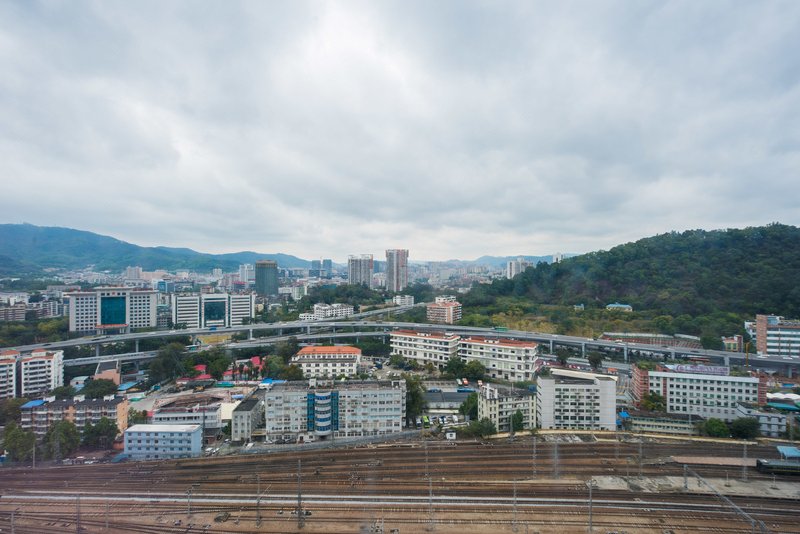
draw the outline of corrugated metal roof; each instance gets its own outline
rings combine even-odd
[[[796,459],[800,459],[800,451],[797,447],[783,446],[777,446],[777,448],[782,457]]]
[[[44,400],[38,399],[40,400],[33,400],[26,403],[19,408],[21,409],[26,409],[41,406],[45,404]]]

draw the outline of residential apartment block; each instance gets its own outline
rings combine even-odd
[[[126,429],[124,436],[125,454],[135,460],[165,459],[184,458],[199,456],[202,451],[202,430],[200,425],[159,425],[139,424]]]
[[[478,419],[488,418],[494,423],[498,432],[510,432],[512,418],[518,410],[523,414],[523,429],[531,429],[536,428],[536,398],[535,393],[526,389],[513,389],[488,384],[484,384],[480,389],[478,397]]]
[[[787,415],[776,410],[768,409],[759,409],[759,407],[751,404],[737,403],[735,414],[737,418],[754,418],[758,420],[760,434],[766,437],[777,438],[784,437],[787,429]]]
[[[756,322],[745,322],[745,329],[755,342],[757,352],[762,355],[786,358],[784,359],[800,358],[800,320],[787,320],[780,316],[770,315],[756,315]]]
[[[427,305],[426,311],[427,319],[430,322],[444,324],[454,324],[462,319],[462,305],[456,301],[449,301],[447,302],[437,302]]]
[[[558,375],[554,369],[551,377],[539,377],[537,383],[537,393],[536,408],[538,425],[543,429],[616,430],[616,383],[611,377],[596,375],[591,378],[580,378]]]
[[[357,285],[363,285],[369,288],[373,287],[372,277],[374,270],[373,256],[371,254],[367,255],[362,255],[358,256],[352,255],[348,257],[348,280],[350,284]]]
[[[536,360],[538,353],[538,344],[534,342],[474,336],[460,339],[458,354],[464,362],[477,361],[481,363],[490,377],[514,382],[533,380]]]
[[[221,404],[201,405],[198,404],[193,406],[171,406],[158,409],[154,411],[151,422],[152,424],[183,425],[191,425],[196,424],[201,426],[204,430],[211,429],[221,429],[223,426],[221,410]]]
[[[344,318],[354,314],[354,307],[351,305],[339,303],[330,304],[320,303],[314,304],[312,313],[302,313],[299,317],[300,320],[321,320],[331,318]]]
[[[704,418],[717,418],[728,422],[738,417],[737,412],[737,403],[761,405],[766,404],[766,377],[740,376],[729,376],[729,368],[718,366],[684,365],[656,366],[655,370],[643,369],[638,365],[632,365],[631,394],[635,405],[639,406],[644,395],[649,392],[657,393],[664,397],[667,412],[698,415]]]
[[[322,381],[312,379],[307,382],[290,382],[275,385],[265,393],[266,431],[268,437],[292,440],[310,441],[336,438],[383,435],[401,432],[405,418],[406,398],[405,381],[372,381],[344,382]]]
[[[24,430],[32,431],[40,438],[44,436],[52,424],[64,420],[72,422],[81,430],[88,422],[95,426],[104,417],[115,423],[121,433],[128,427],[128,420],[129,402],[123,397],[108,396],[101,399],[87,399],[80,395],[71,399],[55,400],[54,398],[30,401],[21,407],[21,426]]]
[[[30,356],[19,357],[19,396],[30,398],[47,394],[54,389],[63,385],[63,351],[46,351],[41,350],[32,352]]]
[[[0,399],[16,397],[17,385],[17,360],[20,354],[20,352],[8,350],[0,352]]]
[[[233,410],[231,422],[231,440],[237,442],[243,441],[251,439],[253,433],[260,425],[264,418],[264,400],[257,394],[241,401]]]
[[[302,370],[305,378],[336,378],[341,376],[352,377],[358,374],[362,353],[360,349],[350,346],[308,346],[303,348],[291,359],[291,363],[299,366]]]
[[[408,286],[408,249],[391,249],[386,251],[386,290],[393,292],[400,292]]]

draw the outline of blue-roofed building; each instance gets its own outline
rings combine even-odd
[[[39,400],[32,400],[24,404],[19,408],[22,409],[30,409],[36,407],[38,407],[44,405],[46,401],[41,399],[37,399]]]
[[[122,384],[118,386],[118,391],[123,393],[126,392],[138,384],[138,382],[127,382]]]
[[[798,462],[800,462],[800,451],[797,447],[785,446],[778,446],[777,448],[780,455],[783,460]]]

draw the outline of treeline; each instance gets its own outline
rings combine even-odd
[[[582,303],[588,308],[599,308],[613,302],[622,302],[632,305],[635,310],[649,310],[664,316],[699,316],[721,311],[750,316],[759,313],[771,313],[800,318],[800,286],[795,282],[800,276],[800,229],[788,225],[772,224],[764,227],[711,231],[695,230],[661,235],[618,246],[611,249],[569,258],[557,264],[540,263],[510,280],[497,280],[488,285],[476,285],[463,300],[464,305],[484,306],[492,304],[497,297],[510,296],[523,297],[538,303],[569,305]]]

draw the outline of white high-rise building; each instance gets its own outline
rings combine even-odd
[[[369,254],[357,256],[353,255],[348,257],[348,280],[350,284],[357,285],[363,285],[369,288],[373,288],[373,275],[374,267],[373,256]]]
[[[127,332],[132,329],[143,328],[153,328],[157,326],[157,300],[158,292],[153,290],[144,290],[127,287],[99,287],[92,290],[66,293],[64,297],[68,300],[69,310],[69,327],[72,332]]]
[[[255,282],[255,269],[254,265],[250,264],[244,264],[239,266],[239,281],[244,283],[246,287],[254,286]]]
[[[525,271],[529,267],[533,264],[522,257],[517,258],[519,259],[507,262],[506,271],[506,278],[511,279],[517,275]]]
[[[596,375],[591,378],[581,378],[570,376],[560,376],[554,372],[552,377],[538,377],[536,408],[538,425],[543,429],[609,430],[616,430],[616,382],[610,377]]]
[[[33,351],[30,356],[19,358],[20,372],[20,396],[30,398],[43,395],[58,387],[63,386],[63,351]]]
[[[8,350],[0,352],[0,399],[16,397],[17,381],[17,360],[21,354],[16,351]]]
[[[402,291],[408,284],[408,249],[390,249],[386,251],[386,290],[396,292]]]

